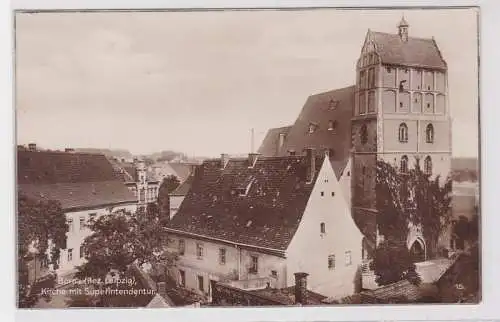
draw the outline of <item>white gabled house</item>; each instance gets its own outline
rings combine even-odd
[[[308,272],[308,289],[329,297],[338,298],[358,292],[361,281],[360,270],[362,262],[362,234],[351,217],[350,207],[339,179],[346,168],[346,163],[336,170],[327,156],[317,156],[308,148],[305,155],[277,157],[262,157],[251,153],[248,158],[230,159],[224,155],[221,159],[205,161],[196,171],[191,188],[178,211],[166,228],[171,238],[170,249],[179,252],[179,259],[173,274],[178,283],[210,298],[213,283],[223,281],[234,287],[246,290],[253,290],[268,287],[279,289],[295,286],[294,272]]]

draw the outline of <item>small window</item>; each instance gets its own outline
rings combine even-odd
[[[258,273],[258,257],[254,255],[252,255],[251,258],[251,265],[249,269],[249,273],[255,274]]]
[[[415,103],[418,103],[418,99],[416,97],[414,100]]]
[[[350,175],[350,171],[348,171],[347,174],[348,178]]]
[[[328,268],[331,270],[335,269],[335,255],[329,255],[328,258]]]
[[[361,144],[366,144],[368,140],[368,135],[367,128],[366,124],[363,124],[360,130],[360,138]]]
[[[390,67],[386,67],[386,69],[387,73],[391,73],[392,69]]]
[[[273,278],[277,278],[278,276],[278,274],[276,270],[273,270],[271,271],[271,275]]]
[[[80,217],[79,220],[79,226],[80,230],[84,230],[85,226],[85,219],[84,217]]]
[[[203,257],[203,245],[199,243],[197,245],[197,257],[198,259],[202,259]]]
[[[85,254],[85,250],[83,245],[81,246],[80,247],[79,252],[79,256],[80,258],[84,258]]]
[[[434,139],[434,128],[432,124],[428,124],[426,128],[426,143],[433,143]]]
[[[346,251],[345,254],[345,264],[346,266],[350,266],[352,264],[352,260],[351,251]]]
[[[432,160],[430,156],[427,156],[424,161],[424,170],[425,174],[430,175],[432,175]]]
[[[431,88],[429,84],[427,87],[428,90],[431,90]]]
[[[400,102],[399,104],[401,109],[402,108],[404,107],[403,102]]]
[[[408,141],[408,128],[406,124],[405,123],[401,123],[399,127],[399,142],[403,143],[407,143]]]
[[[431,106],[431,104],[430,103],[426,103],[428,104],[426,105],[429,110]]]
[[[332,191],[331,194],[332,198],[333,197],[335,196],[335,192]]]
[[[326,232],[326,230],[325,223],[320,223],[320,232],[321,234],[325,234]]]
[[[308,131],[310,134],[314,133],[314,132],[316,128],[315,124],[311,124],[313,123],[309,124],[309,128]]]
[[[185,285],[185,271],[181,270],[179,270],[180,277],[179,284],[184,287]]]
[[[68,232],[73,232],[73,220],[74,219],[70,218],[67,220],[68,228]]]
[[[203,276],[198,275],[198,289],[203,292],[204,290],[204,280]]]
[[[400,172],[403,173],[407,173],[408,171],[408,157],[405,155],[403,155],[400,162]]]
[[[72,261],[73,257],[73,250],[71,247],[69,250],[68,248],[67,257],[67,261],[70,262]]]
[[[178,247],[179,255],[184,255],[185,253],[185,240],[181,239],[179,239],[178,243]]]
[[[320,194],[322,196],[324,196],[324,191],[321,191]]]
[[[224,248],[220,248],[219,251],[219,262],[221,265],[225,265],[226,263],[226,249]]]

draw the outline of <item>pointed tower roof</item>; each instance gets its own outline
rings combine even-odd
[[[398,26],[399,27],[408,27],[409,25],[407,21],[405,19],[404,15],[403,15],[401,20]]]

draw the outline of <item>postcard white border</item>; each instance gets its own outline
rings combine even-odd
[[[500,258],[498,249],[500,217],[495,211],[499,206],[495,183],[500,182],[500,173],[496,165],[500,164],[496,132],[500,118],[500,111],[497,97],[500,53],[498,42],[500,4],[499,0],[477,1],[336,1],[273,1],[255,0],[251,1],[183,0],[172,1],[94,0],[80,1],[56,0],[18,0],[9,5],[7,1],[0,1],[1,40],[0,47],[2,71],[6,71],[0,79],[0,176],[0,189],[2,216],[1,234],[3,262],[0,275],[2,288],[0,305],[2,320],[13,315],[20,321],[89,321],[125,321],[132,320],[163,321],[327,321],[400,320],[472,320],[500,318],[500,309],[496,303],[500,303],[500,296],[497,270],[500,265]],[[14,172],[14,123],[12,73],[12,9],[36,9],[45,10],[68,9],[116,9],[193,8],[320,7],[415,6],[467,6],[480,5],[481,60],[480,65],[481,177],[483,263],[482,268],[483,275],[482,302],[478,305],[443,305],[323,307],[292,308],[223,308],[189,309],[185,308],[157,310],[149,309],[115,310],[101,309],[95,310],[73,309],[47,310],[15,310],[14,233]]]

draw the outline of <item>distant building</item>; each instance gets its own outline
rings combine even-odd
[[[148,169],[148,171],[151,171],[154,175],[161,183],[163,179],[169,176],[176,176],[180,183],[182,183],[189,177],[197,163],[167,162],[163,162],[158,162],[152,165]]]
[[[299,155],[305,148],[314,147],[319,154],[327,150],[333,163],[349,160],[351,179],[346,188],[351,192],[352,215],[365,234],[364,252],[369,258],[378,239],[375,179],[377,174],[375,161],[383,160],[392,164],[403,174],[415,165],[415,158],[419,158],[422,169],[433,176],[439,175],[444,179],[450,174],[451,160],[451,120],[448,102],[448,82],[447,65],[434,39],[413,38],[409,36],[409,25],[403,17],[395,35],[368,30],[356,67],[356,85],[309,96],[294,125],[269,130],[259,150],[265,156]],[[427,260],[427,245],[420,227],[411,227],[406,243],[416,260]],[[447,248],[449,236],[443,236],[439,243]]]
[[[67,152],[57,152],[37,151],[35,145],[30,147],[29,151],[17,151],[17,172],[18,192],[36,200],[55,200],[60,202],[67,219],[69,230],[67,234],[66,248],[61,251],[59,261],[58,273],[63,274],[70,272],[84,261],[84,250],[82,246],[83,240],[92,232],[85,226],[90,217],[105,214],[116,209],[125,209],[134,212],[137,206],[137,201],[133,194],[125,187],[122,180],[116,174],[111,164],[103,155]]]
[[[145,208],[150,203],[156,203],[158,198],[158,194],[161,181],[152,171],[148,170],[144,160],[135,159],[133,163],[114,162],[115,171],[121,175],[128,189],[133,193],[137,200],[139,206]]]
[[[342,176],[342,169],[334,169],[328,157],[315,155],[312,149],[305,155],[274,157],[262,157],[257,154],[249,154],[247,158],[230,158],[223,154],[220,159],[206,161],[197,168],[191,187],[177,213],[168,224],[166,229],[171,237],[170,250],[178,252],[179,258],[173,275],[180,285],[211,298],[213,282],[224,282],[243,290],[266,288],[283,289],[295,285],[294,272],[305,272],[309,274],[309,289],[325,296],[344,296],[353,294],[360,283],[360,268],[362,260],[362,235],[351,216],[350,209],[339,181]]]

